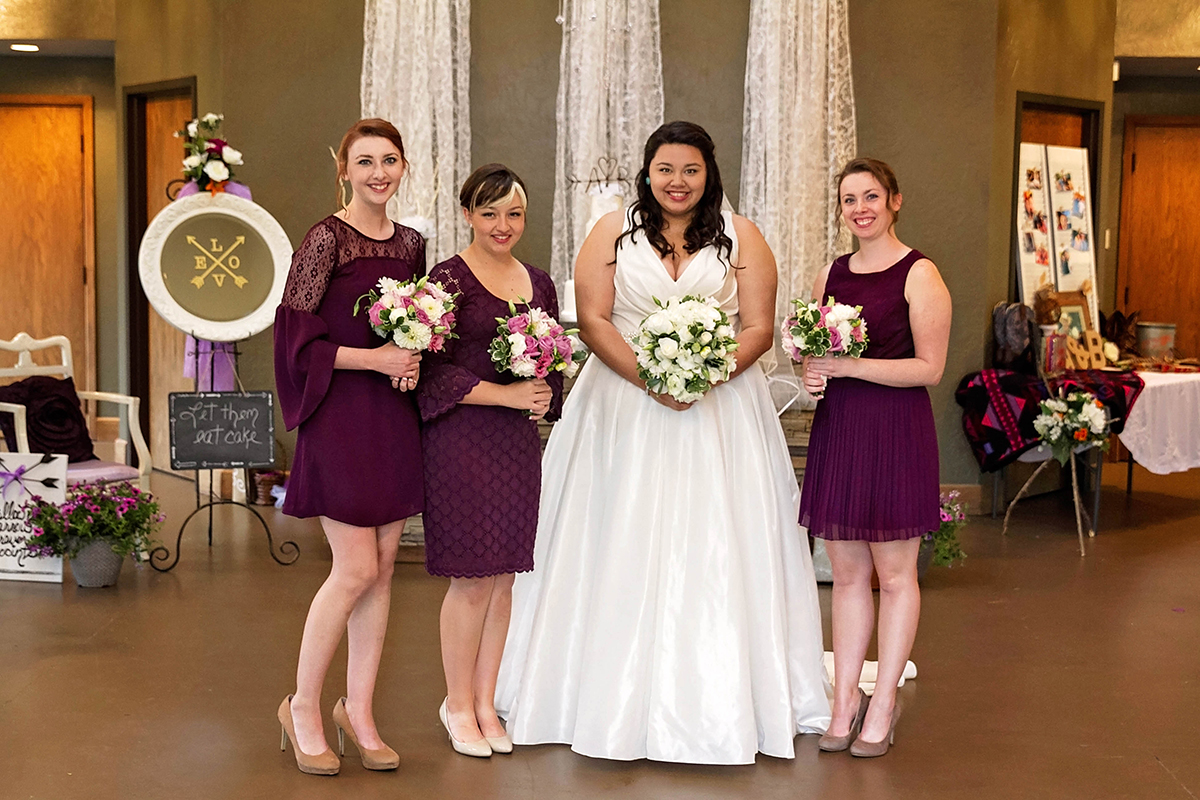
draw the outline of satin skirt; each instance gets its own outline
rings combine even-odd
[[[566,743],[582,755],[619,760],[642,759],[704,764],[752,764],[757,753],[794,758],[794,736],[825,731],[830,715],[817,592],[808,545],[797,525],[798,491],[786,445],[761,369],[755,366],[682,412],[666,409],[593,357],[581,372],[546,448],[534,570],[515,577],[512,618],[495,701],[516,744]]]

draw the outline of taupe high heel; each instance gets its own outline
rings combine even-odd
[[[834,736],[827,734],[822,735],[818,742],[818,748],[825,752],[840,752],[848,749],[859,733],[869,705],[869,699],[860,687],[859,692],[859,706],[851,723],[848,734],[844,736]]]
[[[447,732],[453,748],[456,752],[464,755],[482,758],[488,758],[494,753],[486,737],[470,742],[462,742],[455,737],[450,727],[447,708],[448,698],[439,707],[439,717]]]
[[[854,741],[850,748],[850,752],[852,756],[863,758],[870,758],[883,756],[887,753],[890,745],[894,743],[894,735],[897,722],[900,716],[901,708],[896,704],[893,709],[888,732],[884,739],[879,742],[867,742],[860,737]]]
[[[331,749],[327,748],[324,752],[314,755],[305,754],[297,744],[293,720],[290,705],[293,695],[289,694],[284,698],[277,712],[277,716],[282,728],[281,739],[281,752],[286,750],[287,741],[291,741],[295,755],[298,768],[306,774],[321,775],[337,775],[340,769],[340,761]]]
[[[359,741],[349,718],[345,706],[346,697],[341,697],[334,706],[331,715],[338,731],[339,753],[344,758],[344,745],[347,735],[358,750],[364,767],[369,770],[387,771],[398,768],[400,761],[398,754],[391,748],[385,744],[382,748],[376,749],[365,748]]]

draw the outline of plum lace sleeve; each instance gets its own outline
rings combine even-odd
[[[453,410],[458,404],[481,380],[475,373],[454,362],[458,339],[447,339],[443,350],[437,353],[427,352],[423,354],[420,378],[417,389],[417,402],[423,421],[430,421]],[[447,265],[439,264],[429,272],[430,280],[440,283],[446,291],[455,294],[462,293],[462,288],[455,274]]]
[[[551,404],[544,419],[551,422],[557,421],[561,416],[564,397],[564,375],[560,372],[553,372],[546,379],[552,391]],[[533,274],[541,285],[544,298],[544,310],[557,321],[559,319],[560,309],[555,286],[549,275],[537,269]]]
[[[327,225],[319,224],[310,230],[300,248],[294,255],[281,304],[276,313],[274,333],[274,358],[277,389],[283,418],[287,429],[294,429],[312,414],[324,398],[331,382],[338,345],[330,341],[328,326],[316,313],[336,267],[337,255],[337,240]]]

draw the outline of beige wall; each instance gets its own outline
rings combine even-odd
[[[113,83],[114,63],[112,59],[11,56],[0,56],[0,94],[88,95],[93,98],[94,128],[95,227],[96,251],[97,387],[103,391],[118,391],[122,387],[120,371],[119,310],[123,305],[118,278],[118,231],[117,210],[121,196],[116,175],[117,124],[116,101]]]
[[[116,0],[5,0],[0,5],[0,39],[20,38],[37,40],[52,39],[88,39],[111,40],[115,38],[115,18]]]
[[[1118,0],[1116,9],[1115,50],[1117,56],[1150,57],[1183,57],[1200,55],[1200,6],[1193,0]]]

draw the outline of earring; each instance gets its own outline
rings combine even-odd
[[[646,176],[645,181],[646,185],[650,185],[651,181],[649,176]]]

